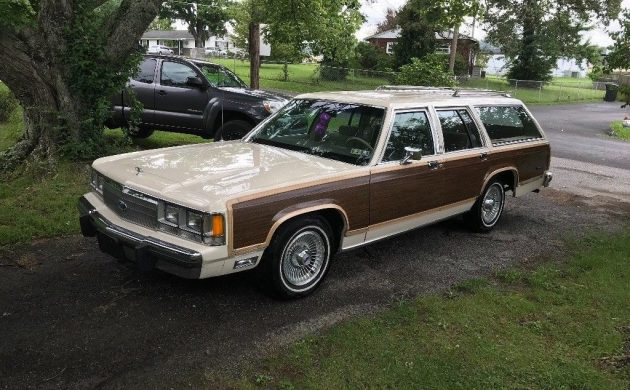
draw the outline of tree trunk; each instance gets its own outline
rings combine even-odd
[[[260,56],[260,23],[249,23],[249,44],[250,66],[250,87],[253,89],[260,89],[259,80]]]
[[[449,63],[449,71],[452,75],[454,73],[454,69],[457,51],[458,42],[459,36],[459,24],[456,24],[453,29],[453,33],[450,50]]]

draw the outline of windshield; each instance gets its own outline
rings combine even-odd
[[[242,88],[246,88],[245,83],[233,73],[227,69],[221,66],[212,64],[196,63],[196,64],[202,71],[202,72],[210,84],[214,87],[225,87]]]
[[[359,105],[317,100],[294,100],[282,109],[280,113],[264,125],[249,138],[251,142],[265,144],[316,155],[358,165],[365,165],[370,162],[381,130],[385,109]]]

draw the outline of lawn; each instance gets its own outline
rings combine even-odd
[[[613,136],[626,141],[630,141],[630,127],[623,127],[622,122],[620,119],[619,121],[615,121],[611,122],[610,129],[611,127],[611,133]]]
[[[397,303],[381,314],[348,321],[335,326],[319,335],[308,337],[262,361],[251,365],[236,379],[216,378],[214,386],[231,388],[331,389],[354,388],[491,389],[627,389],[630,385],[630,288],[630,227],[618,235],[602,234],[571,244],[571,257],[549,262],[530,271],[513,269],[496,273],[492,278],[467,281],[444,293],[418,297],[414,300]]]
[[[373,77],[368,77],[360,71],[350,70],[346,80],[340,81],[323,81],[319,76],[317,64],[288,64],[288,81],[284,81],[283,64],[262,63],[260,71],[261,83],[261,88],[281,90],[298,93],[302,93],[332,90],[352,90],[373,89],[379,86],[391,84],[387,73],[378,74]],[[556,78],[551,82],[541,88],[525,88],[521,85],[512,85],[502,78],[490,76],[484,79],[472,79],[459,83],[464,88],[479,88],[496,90],[508,92],[527,103],[541,103],[545,104],[581,101],[600,101],[603,97],[604,91],[596,88],[590,79]],[[212,59],[212,61],[224,65],[233,71],[246,82],[249,82],[249,62],[244,60],[224,59]]]

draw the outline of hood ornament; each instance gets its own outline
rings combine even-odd
[[[139,174],[143,173],[143,171],[141,167],[137,166],[135,167],[136,175],[141,175]]]

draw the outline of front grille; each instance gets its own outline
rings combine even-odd
[[[155,199],[123,186],[115,181],[105,178],[103,188],[103,197],[105,204],[121,218],[133,223],[149,228],[157,230],[159,228],[158,215],[158,201]]]

